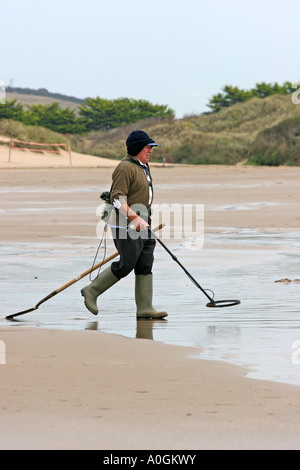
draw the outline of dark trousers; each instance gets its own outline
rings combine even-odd
[[[139,237],[135,239],[131,238],[129,235],[125,238],[122,232],[122,238],[120,235],[122,230],[112,229],[114,243],[120,255],[119,261],[113,262],[111,266],[111,269],[114,275],[119,279],[126,277],[133,269],[136,275],[142,275],[152,274],[152,268],[154,259],[155,239],[151,238],[149,234],[141,232]]]

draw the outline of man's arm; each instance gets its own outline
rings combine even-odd
[[[121,170],[120,164],[113,173],[112,179],[113,179],[111,195],[111,201],[116,208],[125,216],[132,222],[136,230],[147,230],[149,226],[147,222],[134,211],[129,207],[126,201],[131,182],[130,172],[123,166]]]
[[[118,208],[120,213],[127,217],[133,224],[136,230],[139,231],[147,230],[149,226],[147,222],[128,206],[128,204],[124,203],[123,204],[119,203],[119,207]]]

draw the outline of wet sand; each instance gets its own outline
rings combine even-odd
[[[17,328],[0,332],[7,345],[7,364],[1,367],[2,390],[1,395],[1,448],[8,449],[159,449],[299,449],[299,388],[245,378],[241,369],[225,363],[199,360],[190,358],[197,351],[146,340],[133,340],[119,336],[89,331],[54,331]]]
[[[100,192],[109,189],[111,170],[108,166],[69,168],[1,168],[1,250],[5,265],[1,269],[2,299],[0,329],[1,346],[5,346],[5,364],[1,363],[1,449],[299,449],[300,387],[292,384],[250,378],[246,359],[238,367],[230,357],[234,344],[249,342],[242,354],[252,356],[256,332],[271,330],[262,326],[273,315],[282,329],[281,314],[287,317],[297,305],[299,286],[297,282],[275,283],[282,278],[297,279],[298,234],[300,230],[299,205],[299,168],[210,167],[171,167],[153,166],[156,203],[204,204],[204,242],[197,234],[187,240],[166,239],[166,243],[197,278],[215,290],[217,297],[239,297],[249,310],[228,310],[216,313],[205,307],[206,300],[158,246],[155,261],[155,302],[169,311],[167,322],[135,322],[132,278],[126,279],[120,288],[103,297],[101,316],[95,318],[84,309],[79,290],[89,279],[82,280],[33,312],[12,323],[3,320],[5,315],[34,306],[37,301],[90,266],[99,242],[95,231],[100,218],[96,213]],[[223,361],[207,359],[213,342],[226,337]],[[248,325],[251,311],[255,315],[256,327],[251,341],[243,329],[238,341],[237,329],[241,328],[243,312]],[[296,309],[292,318],[294,336],[288,336],[287,355],[291,356],[291,341],[299,339]],[[247,285],[254,284],[257,273],[262,278],[261,295],[250,295]],[[278,310],[271,311],[265,303],[266,293],[279,304]],[[107,256],[116,250],[108,239]],[[295,364],[294,373],[299,374],[300,364]],[[273,265],[279,267],[274,271],[264,272]],[[291,297],[288,311],[284,302]],[[120,330],[114,330],[114,321]]]

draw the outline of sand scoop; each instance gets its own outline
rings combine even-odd
[[[45,297],[38,302],[35,306],[35,307],[13,314],[6,316],[6,319],[12,319],[17,316],[25,314],[38,309],[41,304],[42,304],[56,295],[69,287],[81,279],[108,262],[118,256],[119,252],[117,252],[112,255],[108,257],[91,268],[85,271],[68,282],[62,286],[55,290]]]
[[[13,319],[14,317],[22,315],[33,311],[38,309],[41,304],[42,304],[56,295],[69,287],[81,279],[110,261],[119,255],[119,252],[116,252],[110,256],[106,258],[102,261],[94,265],[92,268],[88,269],[65,284],[52,292],[42,299],[33,307],[29,309],[25,310],[4,317],[9,320]],[[161,230],[164,226],[164,224],[161,224],[153,229],[152,233]]]

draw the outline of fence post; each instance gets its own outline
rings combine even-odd
[[[9,150],[9,157],[8,162],[12,161],[11,160],[11,156],[12,142],[12,138],[10,139]]]
[[[71,154],[70,143],[68,139],[68,149],[70,162],[70,166],[72,166],[72,161]]]

